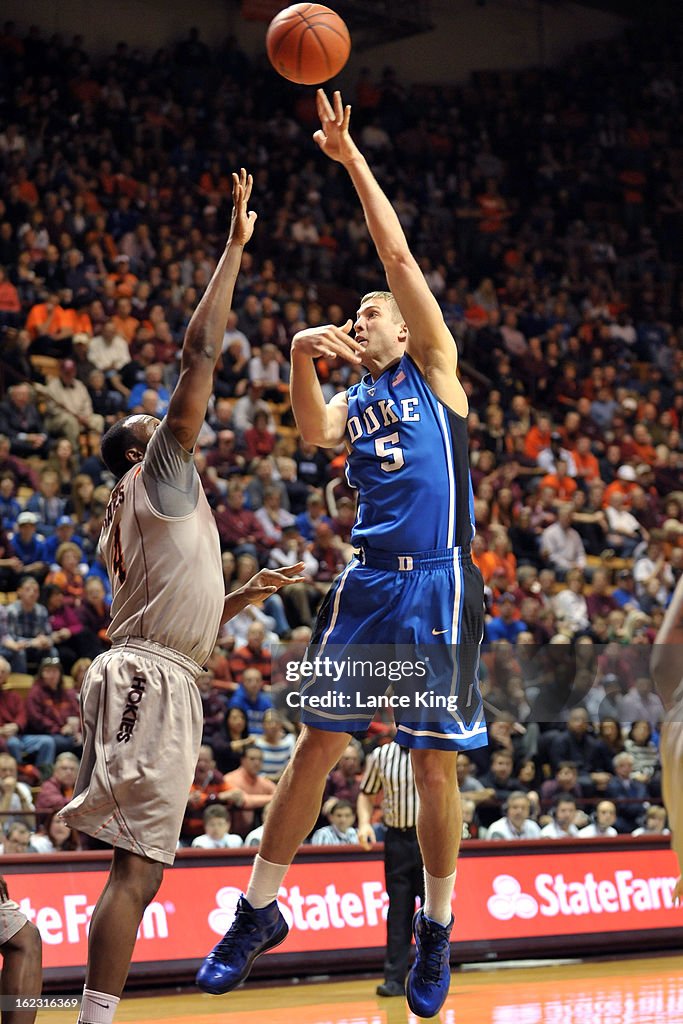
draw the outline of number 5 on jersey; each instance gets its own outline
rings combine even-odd
[[[117,576],[120,584],[124,584],[126,577],[126,572],[124,558],[122,549],[120,525],[117,523],[114,530],[112,556],[112,574]]]
[[[380,468],[387,472],[393,472],[402,468],[405,462],[403,451],[399,444],[400,439],[398,431],[384,437],[375,439],[375,451],[378,458],[386,460],[380,463]]]

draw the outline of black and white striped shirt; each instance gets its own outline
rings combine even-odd
[[[409,750],[393,741],[375,749],[367,759],[360,786],[361,792],[371,796],[381,789],[383,793],[383,819],[386,826],[403,829],[416,827],[417,797]]]

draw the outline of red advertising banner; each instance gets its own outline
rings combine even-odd
[[[624,844],[613,850],[583,850],[578,846],[545,848],[542,854],[524,851],[524,843],[499,855],[482,848],[460,859],[454,908],[456,951],[470,943],[488,943],[494,952],[498,941],[513,940],[538,940],[537,954],[542,955],[544,937],[577,935],[577,949],[586,935],[618,932],[670,930],[683,925],[683,910],[673,906],[672,891],[677,875],[675,856],[667,849],[631,849]],[[280,892],[280,903],[291,930],[286,942],[273,955],[376,948],[383,949],[386,937],[386,898],[382,860],[375,855],[342,855],[331,852],[325,859],[301,858],[293,865]],[[163,964],[202,958],[228,928],[250,872],[250,862],[205,856],[185,861],[166,873],[159,893],[144,915],[133,962]],[[75,968],[85,964],[88,923],[106,876],[107,865],[92,871],[79,864],[27,872],[25,858],[20,875],[7,871],[11,894],[42,933],[45,968]]]

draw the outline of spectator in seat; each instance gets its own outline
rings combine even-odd
[[[493,840],[534,839],[540,838],[541,830],[537,823],[530,818],[531,804],[527,794],[520,791],[511,791],[504,804],[503,809],[505,816],[493,822],[488,829],[486,839]]]
[[[3,841],[0,847],[0,853],[6,855],[20,855],[35,852],[31,846],[31,834],[27,825],[22,821],[13,821],[7,827],[7,829],[2,831]]]
[[[228,485],[226,503],[218,505],[214,513],[219,534],[222,549],[231,551],[237,556],[243,553],[248,553],[258,558],[259,546],[262,546],[265,540],[262,529],[254,513],[244,505],[245,491],[242,482],[234,480]]]
[[[601,800],[597,805],[590,823],[579,830],[579,837],[583,838],[608,837],[614,837],[618,834],[614,825],[617,819],[617,810],[615,804],[610,800]]]
[[[353,824],[355,819],[355,813],[353,805],[347,800],[336,800],[328,815],[329,824],[316,830],[313,834],[310,841],[312,845],[345,845],[358,843],[358,837],[356,829]]]
[[[46,386],[47,397],[51,399],[46,416],[46,428],[51,435],[68,438],[75,450],[79,449],[81,434],[101,436],[104,426],[104,418],[94,413],[90,396],[84,383],[77,378],[77,367],[73,359],[63,359],[60,365],[59,376],[50,378]],[[97,444],[93,439],[92,444]]]
[[[332,527],[332,520],[324,513],[324,504],[322,496],[315,491],[308,496],[306,504],[306,512],[299,514],[296,518],[296,524],[300,533],[306,541],[313,542],[315,539],[315,533],[317,525],[322,522]]]
[[[230,816],[226,808],[221,805],[213,805],[206,808],[203,815],[204,833],[194,838],[191,844],[193,848],[210,849],[229,849],[241,847],[244,843],[241,837],[230,832],[231,825]]]
[[[203,816],[208,806],[221,805],[239,806],[243,800],[243,794],[239,788],[229,781],[217,770],[211,747],[202,744],[198,754],[193,782],[191,788],[181,830],[180,840],[183,845],[190,845],[195,838],[203,833],[204,824]]]
[[[8,753],[0,753],[0,822],[4,828],[9,821],[20,820],[32,827],[35,819],[34,810],[34,805],[30,788],[24,783],[18,781],[17,760]]]
[[[25,733],[26,723],[26,710],[24,697],[8,688],[11,666],[5,658],[0,657],[0,738],[6,745],[7,749],[20,765],[25,759],[33,761],[41,770],[55,762],[56,748],[54,737],[48,735]]]
[[[356,808],[361,780],[361,759],[359,749],[355,742],[350,742],[342,754],[335,768],[329,773],[323,793],[322,804],[322,813],[327,814],[333,805],[333,801],[342,799],[347,801]]]
[[[79,704],[77,697],[73,690],[64,688],[63,673],[61,663],[58,657],[51,656],[43,659],[40,664],[37,676],[26,697],[27,727],[33,732],[42,732],[54,736],[57,754],[66,752],[80,756],[82,745]]]
[[[66,604],[73,606],[79,605],[84,595],[84,579],[81,570],[83,555],[81,548],[73,542],[67,542],[60,545],[56,552],[56,562],[57,568],[46,577],[46,584],[58,587],[63,594]]]
[[[562,589],[553,597],[552,605],[556,618],[558,630],[568,636],[573,637],[588,630],[590,624],[587,601],[583,593],[585,585],[583,570],[579,569],[571,569],[566,576],[566,587]]]
[[[501,807],[512,793],[520,790],[519,784],[513,773],[513,754],[501,748],[490,755],[490,769],[478,779],[486,789],[493,790],[494,797],[478,804],[478,818],[484,827],[489,827],[499,817]]]
[[[263,720],[263,733],[255,737],[254,741],[256,745],[263,753],[263,763],[262,772],[263,776],[277,783],[292,755],[296,741],[293,732],[286,731],[283,719],[275,709],[271,708],[265,712]]]
[[[561,795],[571,796],[575,801],[580,801],[583,795],[581,787],[578,781],[578,772],[576,764],[570,761],[562,761],[558,766],[554,778],[544,781],[541,786],[540,795],[543,807],[548,807]]]
[[[271,655],[265,644],[265,630],[261,622],[253,622],[248,628],[246,645],[235,650],[230,659],[230,669],[234,680],[239,683],[243,681],[243,675],[246,669],[258,669],[263,686],[270,685],[271,677]]]
[[[214,735],[214,747],[217,764],[223,773],[228,773],[237,769],[240,765],[242,755],[246,746],[254,742],[255,738],[249,732],[247,715],[243,708],[236,707],[229,707],[224,717],[224,727],[222,733]]]
[[[214,677],[212,672],[205,669],[196,677],[196,683],[202,701],[203,717],[202,743],[211,747],[218,763],[217,754],[224,728],[224,724],[227,708],[227,701],[225,695],[214,687]]]
[[[645,804],[648,794],[646,785],[632,777],[634,766],[634,758],[625,750],[613,759],[614,771],[614,776],[609,782],[605,790],[605,795],[615,803],[617,810],[616,828],[619,833],[630,834],[645,814]]]
[[[575,568],[583,568],[586,564],[586,555],[583,543],[579,534],[572,526],[572,506],[567,504],[559,507],[557,521],[544,529],[541,535],[540,543],[542,555],[556,572],[559,579],[563,579],[568,570]]]
[[[44,819],[41,832],[31,836],[31,846],[38,853],[74,852],[82,849],[82,834],[71,828],[59,817],[57,813],[53,812]]]
[[[38,520],[37,525],[37,531],[46,538],[55,532],[56,525],[63,513],[66,501],[59,495],[60,483],[58,474],[52,468],[45,468],[40,472],[39,490],[26,502],[26,510],[35,514]]]
[[[245,747],[240,767],[226,776],[225,781],[238,788],[243,794],[244,798],[238,809],[233,812],[233,831],[244,839],[258,824],[257,818],[261,809],[269,803],[275,791],[275,784],[261,775],[264,755],[254,743]]]
[[[25,576],[20,583],[17,595],[17,600],[7,607],[6,635],[0,639],[5,657],[9,660],[14,671],[24,673],[35,669],[42,658],[57,658],[57,653],[52,637],[47,610],[43,605],[38,603],[39,591],[38,583],[31,576]],[[36,731],[46,731],[40,728]]]
[[[239,707],[247,716],[249,733],[254,737],[262,735],[264,730],[263,723],[266,712],[272,709],[272,702],[270,697],[263,692],[264,679],[261,671],[255,667],[246,667],[240,672],[235,674],[235,678],[240,678],[241,680],[229,704],[230,708]]]
[[[42,783],[36,799],[36,816],[38,825],[43,827],[49,815],[59,812],[69,801],[72,797],[79,766],[79,759],[73,753],[65,752],[58,755],[53,768],[51,776]]]
[[[19,514],[16,523],[16,528],[10,538],[14,554],[19,558],[22,564],[21,571],[23,575],[33,576],[38,582],[42,582],[47,574],[48,568],[44,537],[37,532],[38,517],[30,511],[24,511]]]
[[[665,808],[654,804],[647,809],[644,826],[636,829],[632,832],[632,836],[649,835],[670,835],[670,830],[666,827],[667,821],[667,816]]]
[[[541,829],[541,837],[556,839],[570,838],[578,836],[579,830],[576,825],[577,807],[575,798],[569,794],[561,794],[555,799],[551,813],[552,820]]]
[[[590,725],[588,713],[583,707],[576,707],[570,712],[567,722],[566,732],[560,734],[552,746],[550,753],[552,770],[556,772],[561,762],[570,761],[576,764],[578,772],[578,781],[585,796],[591,796],[598,792],[604,792],[611,777],[612,764],[610,756],[604,744],[589,732]]]
[[[0,404],[0,433],[9,437],[12,455],[24,458],[31,456],[46,458],[48,454],[48,434],[42,418],[33,400],[31,387],[27,382],[10,386],[7,391],[7,396]]]
[[[519,635],[528,629],[526,623],[519,619],[515,619],[516,606],[514,594],[506,591],[500,597],[498,603],[498,615],[491,618],[486,625],[486,639],[489,644],[499,640],[506,640],[511,644],[515,644]]]

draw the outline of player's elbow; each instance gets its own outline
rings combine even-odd
[[[660,694],[670,692],[671,688],[677,686],[682,674],[680,664],[671,664],[677,660],[673,657],[671,647],[663,643],[656,643],[653,647],[650,660],[650,672],[653,683],[656,689]]]

